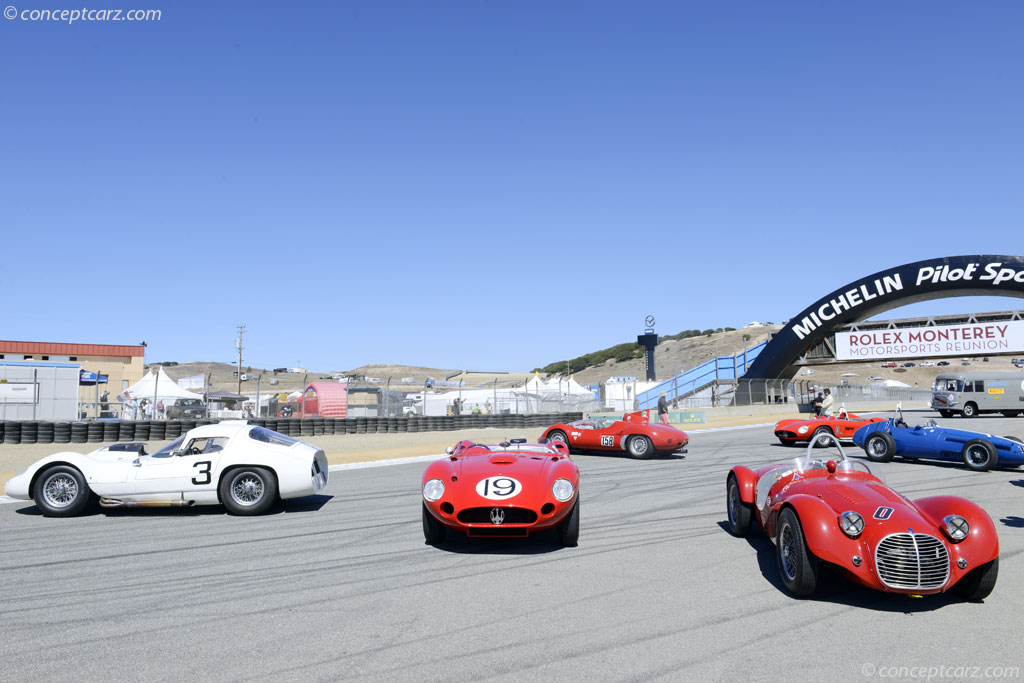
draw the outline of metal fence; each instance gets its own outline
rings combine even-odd
[[[669,401],[673,408],[687,409],[729,406],[774,405],[808,406],[825,385],[807,381],[796,381],[781,379],[742,379],[734,383],[714,383],[687,397]],[[891,387],[876,385],[847,385],[829,386],[836,405],[847,403],[889,403],[901,401],[927,403],[931,397],[931,388]]]
[[[382,381],[372,384],[356,382],[349,384],[347,411],[348,417],[426,417],[484,415],[534,415],[558,413],[581,413],[601,410],[600,402],[591,391],[583,395],[576,384],[575,394],[567,381],[557,382],[552,387],[539,387],[535,384],[496,379],[482,384],[438,387],[419,387],[401,386],[394,380]]]

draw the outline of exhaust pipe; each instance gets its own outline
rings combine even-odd
[[[104,508],[150,507],[193,507],[196,501],[190,500],[148,501],[126,501],[118,499],[104,498],[101,497],[99,501],[100,506]]]

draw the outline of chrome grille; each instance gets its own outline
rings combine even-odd
[[[537,513],[532,510],[522,508],[500,507],[504,514],[502,524],[531,524],[537,521]],[[491,518],[491,512],[495,507],[478,507],[464,509],[457,514],[458,521],[463,523],[494,524]]]
[[[875,552],[875,563],[880,580],[889,588],[932,590],[940,588],[945,585],[949,574],[949,559],[945,546],[940,539],[926,534],[899,533],[885,537],[877,546]]]

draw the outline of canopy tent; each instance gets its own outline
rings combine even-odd
[[[536,394],[543,394],[548,392],[547,384],[536,375],[524,384],[523,390],[527,393]]]
[[[162,401],[166,404],[176,399],[182,399],[186,398],[202,400],[202,396],[188,391],[179,387],[166,373],[160,366],[156,371],[152,371],[127,389],[121,394],[122,400],[132,398],[139,400],[146,399],[153,401]]]

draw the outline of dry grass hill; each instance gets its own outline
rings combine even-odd
[[[253,376],[262,375],[260,391],[288,392],[303,389],[307,383],[339,374],[379,379],[365,383],[386,386],[390,377],[392,389],[410,391],[421,390],[427,378],[464,380],[466,386],[483,386],[495,381],[501,386],[524,382],[532,376],[530,372],[478,373],[449,369],[387,364],[374,364],[343,371],[292,373],[243,366],[242,372]],[[825,363],[808,366],[792,379],[822,386],[834,386],[845,380],[852,384],[868,384],[872,378],[895,379],[922,388],[931,386],[935,376],[941,372],[968,370],[1015,371],[1008,356],[992,356],[988,362],[979,357],[970,358],[971,367],[962,366],[960,358],[946,359],[951,365],[944,367],[882,368],[880,361],[865,363]],[[664,341],[656,348],[656,372],[658,380],[665,380],[714,357],[735,354],[766,340],[782,326],[774,325],[751,327],[685,339]],[[213,362],[189,362],[164,368],[173,380],[201,373],[211,376],[213,390],[237,391],[236,366]],[[633,376],[641,380],[645,377],[644,358],[620,362],[611,359],[601,365],[584,369],[573,375],[583,385],[599,384],[614,376]],[[257,390],[254,379],[241,384],[242,393],[253,394]]]

